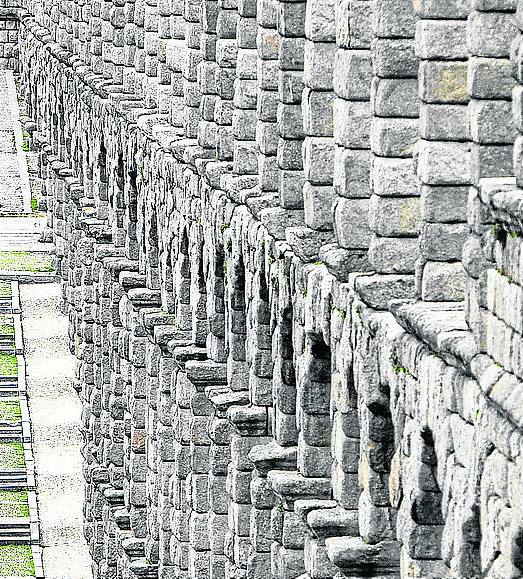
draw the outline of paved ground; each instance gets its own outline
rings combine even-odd
[[[14,79],[12,71],[6,70],[0,70],[0,213],[17,214],[31,212],[31,198],[28,169],[23,149],[24,143],[24,138],[19,118],[19,110]]]
[[[58,284],[29,284],[20,286],[21,303],[27,371],[27,384],[33,439],[33,448],[37,477],[37,495],[40,515],[44,568],[47,579],[91,579],[89,554],[82,532],[83,477],[82,472],[80,423],[81,405],[77,395],[72,386],[74,360],[67,348],[67,318],[59,312],[60,292]]]

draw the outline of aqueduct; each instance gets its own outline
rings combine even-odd
[[[40,207],[48,209],[45,239],[52,240],[72,353],[76,356],[75,385],[82,402],[83,472],[85,479],[84,529],[95,579],[323,579],[367,577],[441,577],[519,579],[523,574],[523,151],[523,3],[514,0],[0,0],[0,61],[20,77],[20,92],[27,104],[29,145],[37,154]]]

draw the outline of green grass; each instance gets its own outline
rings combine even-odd
[[[6,491],[0,490],[0,517],[6,517],[10,518],[15,517],[29,517],[30,515],[27,491]]]
[[[11,286],[10,282],[0,281],[0,297],[10,297],[12,293],[11,290]]]
[[[23,133],[23,137],[22,150],[25,152],[29,152],[30,150],[30,135],[25,130]]]
[[[15,355],[6,353],[0,352],[0,376],[16,376],[18,373],[18,364],[17,359]]]
[[[13,323],[13,318],[10,316],[0,315],[0,335],[7,335],[11,336],[15,334],[15,329]]]
[[[0,402],[0,421],[17,422],[21,420],[21,410],[19,401],[15,400],[5,400]]]
[[[0,576],[35,576],[35,568],[32,554],[31,547],[27,545],[2,545],[0,548]]]
[[[14,335],[14,326],[10,324],[0,324],[0,335],[6,335],[10,336]]]
[[[24,454],[23,444],[19,442],[4,442],[0,444],[0,469],[14,469],[23,468],[26,466]]]
[[[53,271],[51,256],[47,254],[30,252],[16,251],[0,251],[0,269],[11,271],[47,272]]]

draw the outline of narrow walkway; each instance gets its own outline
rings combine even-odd
[[[33,162],[29,172],[27,161],[29,138],[22,130],[12,71],[0,71],[0,579],[9,577],[47,579],[91,579],[90,558],[82,531],[83,483],[81,449],[81,404],[72,384],[74,373],[74,360],[67,347],[68,332],[67,319],[60,311],[60,288],[52,271],[51,259],[52,245],[39,242],[40,233],[45,225],[45,215],[31,212],[31,205],[39,205],[30,195],[38,181]]]
[[[28,170],[24,152],[27,147],[27,140],[23,133],[19,118],[19,111],[14,78],[12,71],[6,70],[0,70],[0,198],[0,213],[31,213],[31,197]]]
[[[37,476],[37,493],[45,575],[47,579],[87,579],[91,577],[88,551],[82,533],[82,510],[84,489],[82,471],[80,423],[81,413],[81,404],[72,384],[74,373],[74,359],[67,349],[67,318],[58,311],[61,297],[59,285],[54,284],[28,284],[20,286],[20,295],[24,336],[28,394],[33,438],[33,451]]]

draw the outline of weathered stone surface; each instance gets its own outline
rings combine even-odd
[[[520,263],[523,114],[521,107],[521,11],[507,1],[416,0],[262,1],[102,2],[44,4],[28,0],[19,22],[21,84],[33,122],[50,225],[84,409],[85,525],[96,579],[136,577],[214,579],[368,576],[516,577],[521,574],[519,497],[523,491],[521,475],[523,280]]]

